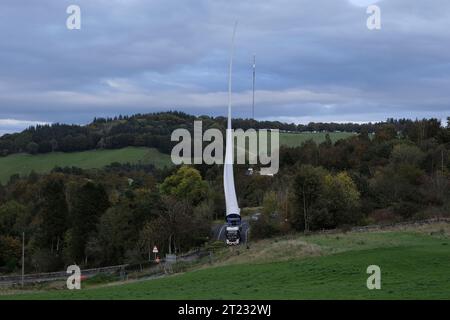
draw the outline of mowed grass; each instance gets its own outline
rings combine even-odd
[[[292,133],[288,133],[282,132],[284,133],[280,133],[280,145],[284,145],[290,147],[294,147],[301,146],[301,144],[308,140],[312,140],[317,143],[321,143],[325,141],[327,132],[310,132]],[[329,132],[330,138],[333,143],[341,139],[345,139],[355,135],[355,133],[347,132]]]
[[[387,232],[355,233],[336,235],[324,235],[305,237],[289,237],[257,243],[249,250],[243,249],[237,260],[230,259],[220,262],[219,266],[207,267],[186,273],[153,280],[149,280],[119,285],[112,285],[75,291],[64,290],[19,294],[10,296],[0,295],[0,299],[450,299],[450,240],[447,234],[433,235],[408,231],[391,231]],[[381,290],[368,290],[366,286],[367,276],[366,270],[369,265],[378,265],[381,269]],[[295,253],[305,246],[316,247],[313,253],[304,255]],[[270,250],[262,252],[264,246],[272,250],[278,248],[282,254],[274,253],[270,262]],[[258,256],[265,257],[262,261]]]
[[[153,148],[127,147],[128,148],[109,150],[93,150],[80,152],[66,153],[51,153],[34,155],[26,154],[15,154],[4,157],[0,157],[0,183],[6,183],[12,174],[28,175],[32,170],[38,173],[45,173],[51,171],[55,166],[66,167],[64,166],[72,167],[73,166],[85,169],[97,168],[101,168],[114,162],[125,163],[134,163],[153,164],[157,167],[163,167],[171,164],[170,155],[164,154]]]

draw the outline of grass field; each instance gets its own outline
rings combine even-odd
[[[228,250],[224,250],[213,267],[204,266],[192,271],[163,278],[118,285],[110,285],[77,291],[59,290],[11,295],[0,295],[0,299],[450,299],[450,249],[449,224],[431,226],[424,230],[403,230],[363,233],[353,233],[329,235],[293,236],[257,242],[248,250],[242,249],[239,255],[233,254]],[[373,264],[381,267],[381,290],[368,290],[366,286],[366,267]]]
[[[317,143],[324,142],[327,133],[319,132],[315,133],[311,132],[303,132],[301,133],[280,133],[280,145],[285,145],[291,147],[295,147],[299,146],[304,142],[311,139]],[[356,134],[348,132],[330,132],[329,134],[331,139],[333,143],[338,140],[347,138]]]
[[[17,173],[21,175],[29,174],[33,170],[38,173],[43,173],[48,172],[56,166],[64,167],[65,166],[73,166],[85,169],[96,168],[101,168],[114,162],[125,163],[151,163],[158,167],[162,167],[171,164],[170,155],[162,154],[157,149],[149,148],[127,147],[128,148],[109,150],[93,150],[80,152],[66,153],[51,153],[34,155],[26,154],[15,154],[4,157],[0,157],[0,183],[4,183],[8,180],[10,176]]]

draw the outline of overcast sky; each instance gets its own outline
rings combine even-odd
[[[256,118],[302,123],[313,121],[377,121],[392,117],[437,117],[443,119],[450,114],[450,0],[252,0],[248,1],[212,0],[94,0],[1,0],[0,8],[0,134],[20,129],[37,122],[87,123],[96,117],[170,110],[179,110],[195,114],[226,115],[227,68],[230,42],[234,21],[239,20],[236,39],[233,106],[233,116],[251,117],[252,63],[254,53],[257,59],[256,100]],[[381,30],[367,30],[367,5],[375,1],[381,10]],[[81,7],[81,30],[68,30],[66,26],[67,8],[71,3]]]

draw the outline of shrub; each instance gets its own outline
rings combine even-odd
[[[268,238],[279,235],[281,233],[280,230],[279,224],[275,222],[270,220],[269,218],[262,216],[256,221],[252,221],[251,224],[251,239],[259,239]]]

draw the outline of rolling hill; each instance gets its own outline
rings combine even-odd
[[[127,147],[119,149],[104,149],[65,153],[63,152],[58,152],[39,154],[34,155],[23,153],[9,155],[0,158],[0,183],[5,184],[12,174],[26,175],[33,171],[37,173],[46,173],[52,170],[55,166],[66,167],[78,167],[84,169],[101,168],[114,162],[125,163],[137,163],[154,164],[156,167],[161,168],[167,165],[171,165],[170,155],[162,153],[155,148],[135,147]],[[317,143],[325,141],[326,133],[321,132],[315,133],[304,132],[302,133],[280,133],[280,145],[291,147],[299,146],[304,142],[311,139]],[[343,132],[331,132],[330,137],[333,142],[340,139],[344,139],[354,135],[353,133]]]

